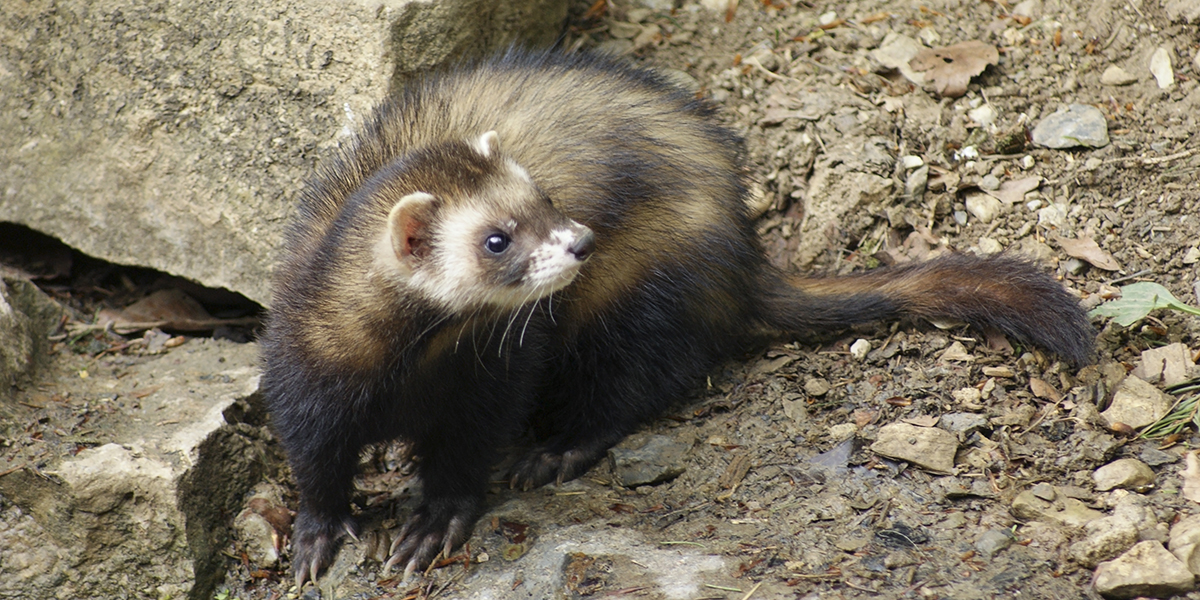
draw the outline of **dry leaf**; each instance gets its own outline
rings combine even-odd
[[[1195,450],[1185,455],[1186,463],[1186,467],[1181,473],[1181,477],[1183,481],[1182,494],[1184,498],[1193,502],[1200,503],[1200,458]]]
[[[901,419],[903,422],[922,427],[935,427],[940,417],[933,415],[920,415],[914,417]]]
[[[987,66],[997,64],[999,56],[996,47],[976,40],[944,47],[923,50],[909,61],[909,66],[917,71],[925,71],[925,80],[932,83],[937,93],[944,97],[958,97],[964,95],[971,78],[983,72]]]
[[[1052,386],[1043,380],[1036,378],[1030,378],[1030,387],[1032,392],[1036,397],[1055,402],[1061,399],[1061,394]]]
[[[1023,179],[1011,181],[1006,181],[1001,184],[999,189],[991,191],[983,190],[988,194],[1010,205],[1023,201],[1025,194],[1038,188],[1042,178],[1035,176]]]
[[[1111,254],[1101,249],[1093,239],[1087,238],[1070,239],[1054,235],[1053,237],[1069,256],[1085,261],[1101,269],[1112,271],[1120,270],[1121,266]]]

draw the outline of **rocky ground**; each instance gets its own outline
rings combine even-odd
[[[412,582],[378,573],[389,537],[415,499],[402,453],[384,448],[365,460],[357,500],[366,535],[348,546],[321,585],[326,597],[381,598],[800,598],[804,597],[1049,598],[1195,595],[1191,549],[1199,539],[1200,461],[1189,469],[1188,449],[1200,443],[1193,426],[1169,438],[1138,439],[1135,431],[1168,411],[1174,399],[1160,390],[1196,374],[1192,362],[1200,345],[1200,317],[1162,309],[1126,328],[1098,316],[1096,364],[1080,369],[994,336],[912,322],[850,331],[838,338],[783,344],[716,372],[692,400],[623,443],[611,460],[577,481],[522,494],[497,484],[467,550]],[[1181,19],[1200,8],[1195,2],[1100,1],[795,3],[776,0],[715,9],[690,5],[667,12],[619,2],[575,11],[567,46],[602,47],[666,72],[719,105],[721,118],[745,136],[764,242],[775,262],[788,270],[843,272],[924,257],[947,249],[984,254],[1007,250],[1035,257],[1091,309],[1135,281],[1160,283],[1184,303],[1197,305],[1200,248],[1199,33]],[[134,344],[60,342],[54,364],[13,416],[53,429],[35,410],[79,385],[81,370],[120,367],[146,351],[186,354],[166,337]],[[316,597],[317,588],[292,589],[285,558],[274,565],[244,518],[219,598]],[[285,475],[258,490],[265,505],[294,503]],[[983,44],[940,51],[924,72],[912,68],[918,52],[972,41]],[[6,453],[32,448],[15,439]]]

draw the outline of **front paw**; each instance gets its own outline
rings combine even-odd
[[[292,567],[297,587],[302,587],[307,579],[316,583],[319,573],[332,563],[341,538],[345,535],[356,537],[354,521],[348,516],[329,518],[316,516],[301,509],[294,526],[292,540]]]
[[[452,550],[463,543],[469,536],[471,529],[479,514],[482,504],[480,499],[463,497],[427,501],[415,511],[391,545],[391,555],[383,569],[386,574],[396,565],[405,562],[404,579],[408,578],[416,569],[427,567],[440,555],[449,556]]]
[[[510,488],[528,490],[553,482],[557,484],[572,480],[584,474],[602,458],[607,447],[599,451],[576,448],[560,452],[553,451],[548,448],[535,448],[517,461],[511,469]]]

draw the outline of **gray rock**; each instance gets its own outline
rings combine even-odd
[[[392,86],[415,71],[515,43],[546,47],[556,40],[567,9],[564,0],[496,2],[490,0],[394,1],[379,3],[268,0],[232,4],[207,0],[180,3],[116,0],[101,7],[85,0],[68,0],[58,4],[17,3],[0,10],[0,56],[7,57],[0,71],[0,152],[0,220],[20,223],[56,237],[88,254],[114,262],[152,267],[215,287],[226,287],[266,304],[270,269],[286,221],[315,160],[332,154]]]
[[[1093,581],[1096,591],[1107,598],[1125,599],[1142,596],[1166,597],[1189,592],[1195,588],[1194,575],[1158,541],[1145,541],[1137,544],[1127,552],[1116,559],[1098,564]]]
[[[685,471],[685,457],[691,447],[691,443],[682,442],[670,437],[658,435],[636,435],[627,439],[618,446],[609,450],[609,457],[614,474],[618,481],[626,487],[635,487],[643,485],[650,485],[674,479]]]
[[[989,429],[990,427],[988,419],[986,415],[974,413],[950,413],[944,415],[939,419],[938,426],[953,433],[958,434],[968,435],[976,431]]]
[[[1115,65],[1107,67],[1101,76],[1101,83],[1105,85],[1114,86],[1122,86],[1134,83],[1138,80],[1138,77]]]
[[[1103,113],[1094,107],[1080,104],[1072,104],[1047,117],[1037,124],[1032,133],[1033,142],[1037,145],[1050,148],[1061,149],[1081,146],[1097,148],[1105,146],[1109,143],[1106,122]]]
[[[1098,518],[1083,525],[1085,538],[1069,546],[1069,554],[1074,561],[1088,568],[1093,568],[1101,562],[1116,557],[1130,548],[1139,541],[1137,523],[1127,518],[1115,516]]]
[[[1168,548],[1178,559],[1184,563],[1193,574],[1200,575],[1200,515],[1192,515],[1181,520],[1170,529]]]
[[[906,423],[892,423],[879,428],[876,440],[871,446],[872,452],[894,459],[903,460],[932,471],[946,473],[953,469],[955,455],[958,445],[957,436],[939,428],[929,427],[920,427]]]
[[[1003,208],[1002,202],[991,195],[980,193],[975,193],[967,196],[965,200],[965,205],[968,211],[983,223],[989,223],[999,215]]]
[[[1141,353],[1140,360],[1131,374],[1149,383],[1170,386],[1180,383],[1189,379],[1188,373],[1195,366],[1192,360],[1192,353],[1186,345],[1176,342],[1166,346],[1148,349]]]
[[[1180,457],[1176,454],[1157,449],[1151,446],[1148,446],[1139,453],[1139,458],[1150,467],[1156,467],[1177,462]]]
[[[244,421],[255,413],[248,400],[257,390],[257,346],[209,340],[195,340],[173,352],[189,352],[185,367],[172,352],[127,368],[128,377],[157,381],[160,389],[139,400],[140,412],[105,431],[105,438],[115,440],[40,467],[40,473],[25,467],[0,476],[0,563],[6,566],[0,581],[0,597],[43,598],[109,598],[126,596],[129,590],[157,590],[156,596],[209,598],[224,576],[229,539],[227,518],[240,510],[244,494],[270,466],[262,430]],[[111,380],[98,374],[89,378],[99,394]]]
[[[831,387],[828,381],[822,378],[810,378],[805,381],[803,385],[805,392],[811,396],[818,397],[824,396],[826,394],[830,391]]]
[[[1079,527],[1086,523],[1104,517],[1103,513],[1090,508],[1078,499],[1068,497],[1060,493],[1055,495],[1055,500],[1049,501],[1039,497],[1030,490],[1023,491],[1014,499],[1010,509],[1012,514],[1019,519],[1028,520],[1034,520],[1071,527]]]
[[[998,553],[1012,545],[1013,541],[1012,535],[1008,530],[998,529],[989,529],[981,534],[976,540],[974,545],[977,551],[982,555],[988,558],[992,558]]]
[[[1120,381],[1109,408],[1099,414],[1109,428],[1115,423],[1122,423],[1136,429],[1153,423],[1163,417],[1174,403],[1172,397],[1164,393],[1154,386],[1137,377],[1131,375]]]
[[[1132,489],[1141,488],[1153,484],[1156,476],[1151,468],[1140,460],[1129,458],[1124,458],[1112,462],[1097,469],[1093,474],[1093,479],[1096,491],[1107,491],[1115,488]]]

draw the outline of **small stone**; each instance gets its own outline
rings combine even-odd
[[[955,529],[960,528],[966,525],[968,521],[966,515],[962,512],[953,512],[946,516],[946,517],[939,525],[940,528],[945,529]]]
[[[645,485],[649,485],[671,480],[683,473],[686,468],[684,459],[692,445],[667,436],[657,435],[642,435],[629,438],[608,452],[614,475],[621,484],[630,488]]]
[[[861,362],[866,358],[871,349],[871,344],[868,340],[862,339],[857,339],[850,347],[850,353],[852,357]]]
[[[941,40],[940,35],[934,27],[926,27],[918,30],[918,37],[926,46],[933,47],[937,46]]]
[[[906,423],[893,423],[879,428],[876,440],[870,449],[877,454],[891,458],[906,461],[923,468],[937,472],[950,472],[954,465],[954,457],[958,447],[958,441],[956,436],[942,429],[933,427],[920,427]]]
[[[1175,81],[1171,57],[1171,53],[1166,47],[1159,47],[1152,55],[1150,61],[1149,68],[1156,81],[1157,84],[1160,89],[1166,89],[1172,86]]]
[[[1035,18],[1038,8],[1039,1],[1035,0],[1024,0],[1013,7],[1013,14],[1016,15],[1031,18]]]
[[[989,127],[994,124],[998,114],[994,107],[990,104],[984,104],[968,111],[968,116],[982,127]]]
[[[969,435],[976,431],[989,429],[989,422],[986,415],[971,413],[950,413],[944,415],[939,419],[938,426],[950,432],[957,434]]]
[[[1150,467],[1156,467],[1177,462],[1180,459],[1178,455],[1155,448],[1151,446],[1146,446],[1139,455],[1139,458]]]
[[[910,172],[906,179],[905,188],[905,196],[913,200],[920,200],[923,196],[927,187],[929,170],[929,166],[922,166]]]
[[[975,547],[978,552],[987,558],[991,558],[1001,551],[1012,545],[1013,541],[1012,535],[1009,531],[1000,529],[989,529],[981,534],[977,539],[975,543]]]
[[[1155,480],[1155,474],[1149,466],[1139,460],[1131,458],[1124,458],[1112,462],[1097,469],[1093,474],[1093,479],[1096,491],[1107,491],[1115,488],[1130,489],[1140,488],[1153,484]]]
[[[981,372],[988,377],[1011,378],[1015,377],[1015,373],[1008,367],[1004,366],[998,367],[984,367]]]
[[[988,191],[994,191],[1000,189],[1000,181],[996,176],[989,174],[981,178],[980,185],[981,188]]]
[[[1035,144],[1049,148],[1062,149],[1080,146],[1098,148],[1108,145],[1109,141],[1106,122],[1103,113],[1093,106],[1072,104],[1044,118],[1033,130],[1032,137]]]
[[[837,20],[837,13],[833,11],[828,12],[824,13],[819,16],[819,24],[825,26],[830,25]]]
[[[1194,576],[1185,565],[1156,541],[1145,541],[1137,544],[1127,552],[1114,560],[1101,563],[1097,566],[1093,580],[1096,591],[1107,598],[1132,598],[1143,596],[1163,598],[1186,593],[1196,588]]]
[[[1183,562],[1192,573],[1200,576],[1200,515],[1192,515],[1181,520],[1170,529],[1168,548],[1179,560]]]
[[[843,441],[854,438],[859,428],[853,423],[844,423],[836,425],[830,427],[828,431],[830,437],[836,441]]]
[[[1153,348],[1142,352],[1139,363],[1131,374],[1149,383],[1170,386],[1189,380],[1188,374],[1195,365],[1192,361],[1192,351],[1182,343],[1177,342],[1163,347]]]
[[[1054,486],[1048,483],[1043,482],[1035,485],[1031,488],[1030,492],[1037,497],[1048,502],[1052,502],[1058,497]]]
[[[1066,225],[1067,212],[1064,206],[1060,204],[1053,204],[1037,210],[1038,218],[1038,225],[1044,228],[1051,229],[1061,229]]]
[[[1136,523],[1124,518],[1112,516],[1094,520],[1083,526],[1085,538],[1069,546],[1069,554],[1073,560],[1088,568],[1093,568],[1101,562],[1115,558],[1138,542],[1138,529]]]
[[[1173,398],[1162,392],[1152,385],[1137,377],[1129,375],[1119,384],[1109,408],[1099,415],[1110,428],[1115,423],[1121,423],[1135,429],[1151,424],[1162,418],[1173,404]]]
[[[906,155],[901,158],[901,162],[905,170],[912,170],[924,166],[925,163],[922,157],[914,155]]]
[[[804,383],[804,389],[807,394],[811,396],[818,397],[823,396],[830,391],[831,387],[828,381],[822,378],[809,378]]]
[[[1026,155],[1020,159],[1019,164],[1022,169],[1027,170],[1031,169],[1036,165],[1036,161],[1032,155]]]
[[[978,193],[968,195],[965,201],[965,205],[968,211],[976,218],[983,223],[988,224],[998,216],[1003,207],[1001,201],[987,194]]]
[[[961,403],[974,404],[978,404],[982,396],[981,391],[973,387],[965,387],[954,391],[951,395],[957,401]]]
[[[1182,259],[1183,264],[1190,265],[1200,262],[1200,247],[1192,246],[1194,247],[1189,248]]]
[[[1083,272],[1087,268],[1087,263],[1077,258],[1071,258],[1063,263],[1063,267],[1071,274],[1077,275]]]
[[[1034,520],[1073,527],[1078,527],[1104,516],[1101,512],[1090,508],[1078,499],[1056,495],[1056,500],[1052,502],[1038,497],[1030,490],[1026,490],[1018,495],[1013,501],[1010,510],[1015,517],[1026,520]]]
[[[1101,83],[1105,85],[1114,86],[1122,86],[1131,84],[1137,81],[1137,76],[1130,73],[1118,66],[1112,65],[1105,70],[1101,77]]]
[[[978,247],[981,254],[986,255],[992,255],[1001,253],[1003,251],[1003,247],[1000,242],[992,238],[985,237],[981,237],[978,243]]]
[[[952,215],[955,222],[960,226],[966,226],[969,220],[968,212],[960,210],[955,210]]]
[[[889,569],[895,569],[918,564],[921,562],[912,552],[900,550],[892,552],[884,557],[884,566]]]

